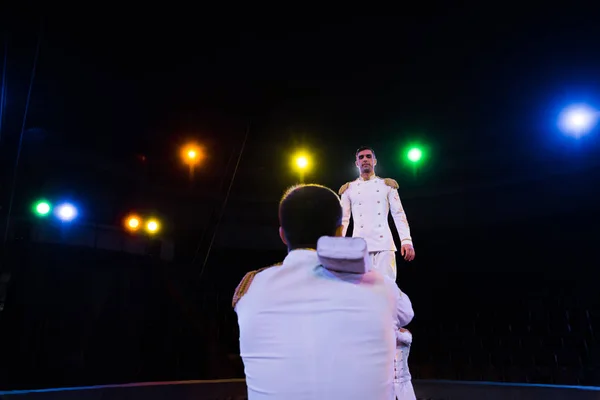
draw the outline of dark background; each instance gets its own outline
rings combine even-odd
[[[600,60],[594,50],[600,35],[591,11],[550,12],[494,13],[470,8],[373,16],[338,13],[335,19],[291,8],[287,10],[81,9],[3,11],[3,54],[7,55],[5,106],[0,141],[2,211],[5,222],[11,191],[14,195],[10,233],[4,246],[2,270],[12,273],[4,312],[0,313],[0,385],[6,389],[244,376],[237,358],[237,324],[229,303],[234,289],[245,272],[277,262],[286,255],[277,237],[277,202],[284,189],[299,179],[289,166],[292,154],[301,147],[310,151],[315,165],[306,180],[337,188],[357,175],[352,163],[355,149],[362,145],[374,146],[379,160],[378,175],[396,178],[412,229],[417,257],[412,264],[399,263],[399,284],[412,298],[416,312],[411,366],[414,377],[599,384],[597,279],[600,163],[597,129],[579,140],[562,135],[555,126],[559,111],[572,103],[598,104]],[[117,226],[128,211],[151,212],[162,216],[164,237],[175,244],[174,260],[36,241],[29,206],[39,196],[73,199],[82,211],[77,223]],[[180,146],[190,139],[203,144],[207,157],[191,182],[178,156]],[[427,148],[428,159],[415,171],[401,159],[406,145],[417,142]],[[20,134],[22,147],[15,187],[12,182]]]

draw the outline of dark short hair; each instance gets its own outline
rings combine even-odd
[[[357,157],[360,152],[367,150],[371,151],[372,155],[373,153],[373,158],[376,158],[374,150],[370,147],[366,146],[361,146],[356,150],[355,157]]]
[[[315,184],[304,184],[289,188],[284,194],[279,205],[279,220],[287,242],[289,249],[302,248],[315,248],[319,238],[323,236],[334,236],[338,227],[341,225],[342,211],[340,200],[337,194],[327,187]]]

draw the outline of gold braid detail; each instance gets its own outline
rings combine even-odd
[[[269,268],[279,266],[282,264],[278,263],[273,265],[256,270],[248,272],[243,278],[235,290],[234,295],[232,301],[232,308],[235,308],[240,299],[245,295],[249,288],[255,276],[259,273]]]
[[[349,187],[350,182],[348,182],[346,183],[340,187],[339,191],[338,192],[339,195],[341,196]]]
[[[388,186],[392,187],[394,189],[398,189],[399,187],[399,185],[396,180],[395,180],[391,178],[384,178],[384,183]]]

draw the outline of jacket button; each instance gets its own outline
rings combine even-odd
[[[361,227],[362,228],[363,228],[362,224]]]
[[[376,191],[379,192],[379,190]]]
[[[381,224],[379,224],[379,227],[381,227]]]
[[[383,238],[383,235],[380,235],[380,238]]]
[[[377,201],[377,203],[380,203],[380,201]]]
[[[378,213],[378,215],[381,215],[381,213]]]

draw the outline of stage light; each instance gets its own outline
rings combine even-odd
[[[129,215],[125,220],[125,228],[131,231],[137,231],[140,227],[142,223],[142,222],[141,218],[135,215]]]
[[[192,166],[196,165],[201,162],[204,157],[203,151],[200,146],[194,143],[189,143],[181,148],[181,156],[184,163]]]
[[[301,169],[305,169],[308,165],[308,161],[306,157],[301,156],[296,159],[296,163],[297,167]]]
[[[298,152],[293,156],[292,161],[292,167],[296,170],[301,173],[305,172],[310,169],[312,162],[311,164],[311,159],[309,155],[305,152],[301,151],[302,152]]]
[[[34,204],[33,209],[34,213],[38,216],[43,217],[47,216],[50,212],[51,210],[51,206],[49,202],[42,200],[40,200]]]
[[[153,234],[157,233],[160,229],[160,223],[155,219],[150,219],[146,224],[146,229],[149,234]]]
[[[399,162],[411,170],[416,173],[422,168],[425,163],[429,161],[430,153],[431,149],[428,145],[417,141],[412,142],[408,143],[400,149],[398,154],[399,158]]]
[[[130,218],[128,222],[128,226],[133,229],[135,229],[139,227],[139,220],[136,218]]]
[[[64,222],[69,222],[76,218],[78,213],[76,207],[69,203],[64,203],[56,207],[56,216],[61,220]]]
[[[566,108],[560,113],[558,123],[560,129],[566,134],[577,138],[584,135],[593,129],[597,122],[599,114],[600,113],[588,105],[582,104],[577,104]]]
[[[423,154],[422,150],[416,147],[412,147],[407,153],[408,160],[414,163],[419,162],[422,158]]]

